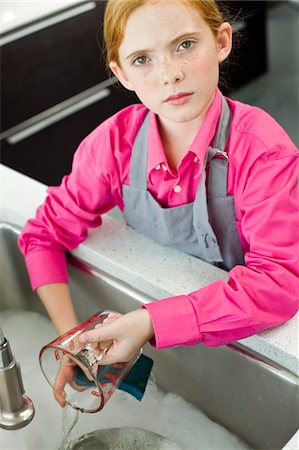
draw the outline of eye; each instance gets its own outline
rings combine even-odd
[[[183,42],[182,42],[179,47],[179,51],[181,49],[186,50],[190,48],[192,46],[193,42],[191,40],[187,40]]]
[[[139,56],[133,60],[133,64],[136,65],[141,65],[145,64],[148,60],[148,57],[143,55],[141,56]]]

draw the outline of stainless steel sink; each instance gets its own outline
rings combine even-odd
[[[207,348],[203,345],[157,351],[147,344],[145,352],[154,359],[154,375],[158,386],[166,392],[175,392],[200,409],[210,418],[238,435],[252,447],[259,449],[282,449],[297,430],[299,421],[299,407],[298,378],[283,368],[236,344],[217,348]],[[140,292],[125,284],[71,256],[68,265],[71,288],[76,309],[81,320],[102,309],[108,308],[126,312],[151,299]],[[0,226],[0,275],[1,297],[0,310],[13,309],[35,311],[46,314],[36,295],[31,290],[23,258],[17,247],[18,228],[3,222]]]

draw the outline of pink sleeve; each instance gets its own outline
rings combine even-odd
[[[237,224],[240,232],[248,245],[248,250],[245,255],[246,266],[235,266],[230,272],[228,281],[217,281],[195,292],[161,300],[145,305],[151,317],[155,333],[155,345],[159,348],[181,345],[192,345],[202,342],[208,346],[223,345],[249,336],[266,329],[283,323],[292,317],[298,311],[299,289],[299,225],[298,153],[298,154],[270,161],[259,161],[252,168],[247,181],[246,188],[242,194],[242,220]]]
[[[23,252],[33,289],[45,284],[60,282],[67,283],[67,277],[65,251],[74,249],[86,238],[88,229],[101,225],[101,214],[107,211],[118,203],[115,193],[118,187],[112,185],[118,183],[114,180],[109,179],[109,173],[116,173],[112,154],[102,156],[105,160],[105,164],[101,164],[98,148],[93,144],[85,146],[83,141],[75,154],[71,175],[64,177],[59,187],[50,187],[45,202],[39,207],[35,218],[28,221],[19,238],[19,248]],[[96,177],[93,167],[98,161],[104,169],[104,173],[99,171]],[[89,163],[93,160],[93,166]]]

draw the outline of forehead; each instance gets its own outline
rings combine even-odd
[[[127,52],[133,50],[138,46],[140,48],[151,48],[158,44],[160,46],[167,43],[172,38],[179,35],[190,32],[198,32],[210,29],[201,16],[198,10],[175,0],[159,0],[156,2],[149,2],[135,9],[129,17],[125,28],[124,37],[120,48],[120,52]]]

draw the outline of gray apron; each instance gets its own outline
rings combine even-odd
[[[233,197],[227,194],[228,155],[224,152],[230,131],[231,113],[227,102],[222,95],[222,109],[217,131],[213,143],[213,147],[209,147],[205,160],[201,179],[194,202],[171,208],[162,208],[147,189],[148,134],[149,122],[149,112],[146,116],[135,139],[131,156],[129,185],[123,184],[124,211],[124,218],[127,224],[143,234],[163,245],[170,246],[214,264],[228,270],[238,264],[244,265],[244,254],[235,222],[236,217]],[[209,163],[208,196],[206,192],[206,163]],[[216,158],[217,153],[226,157],[224,158]]]

